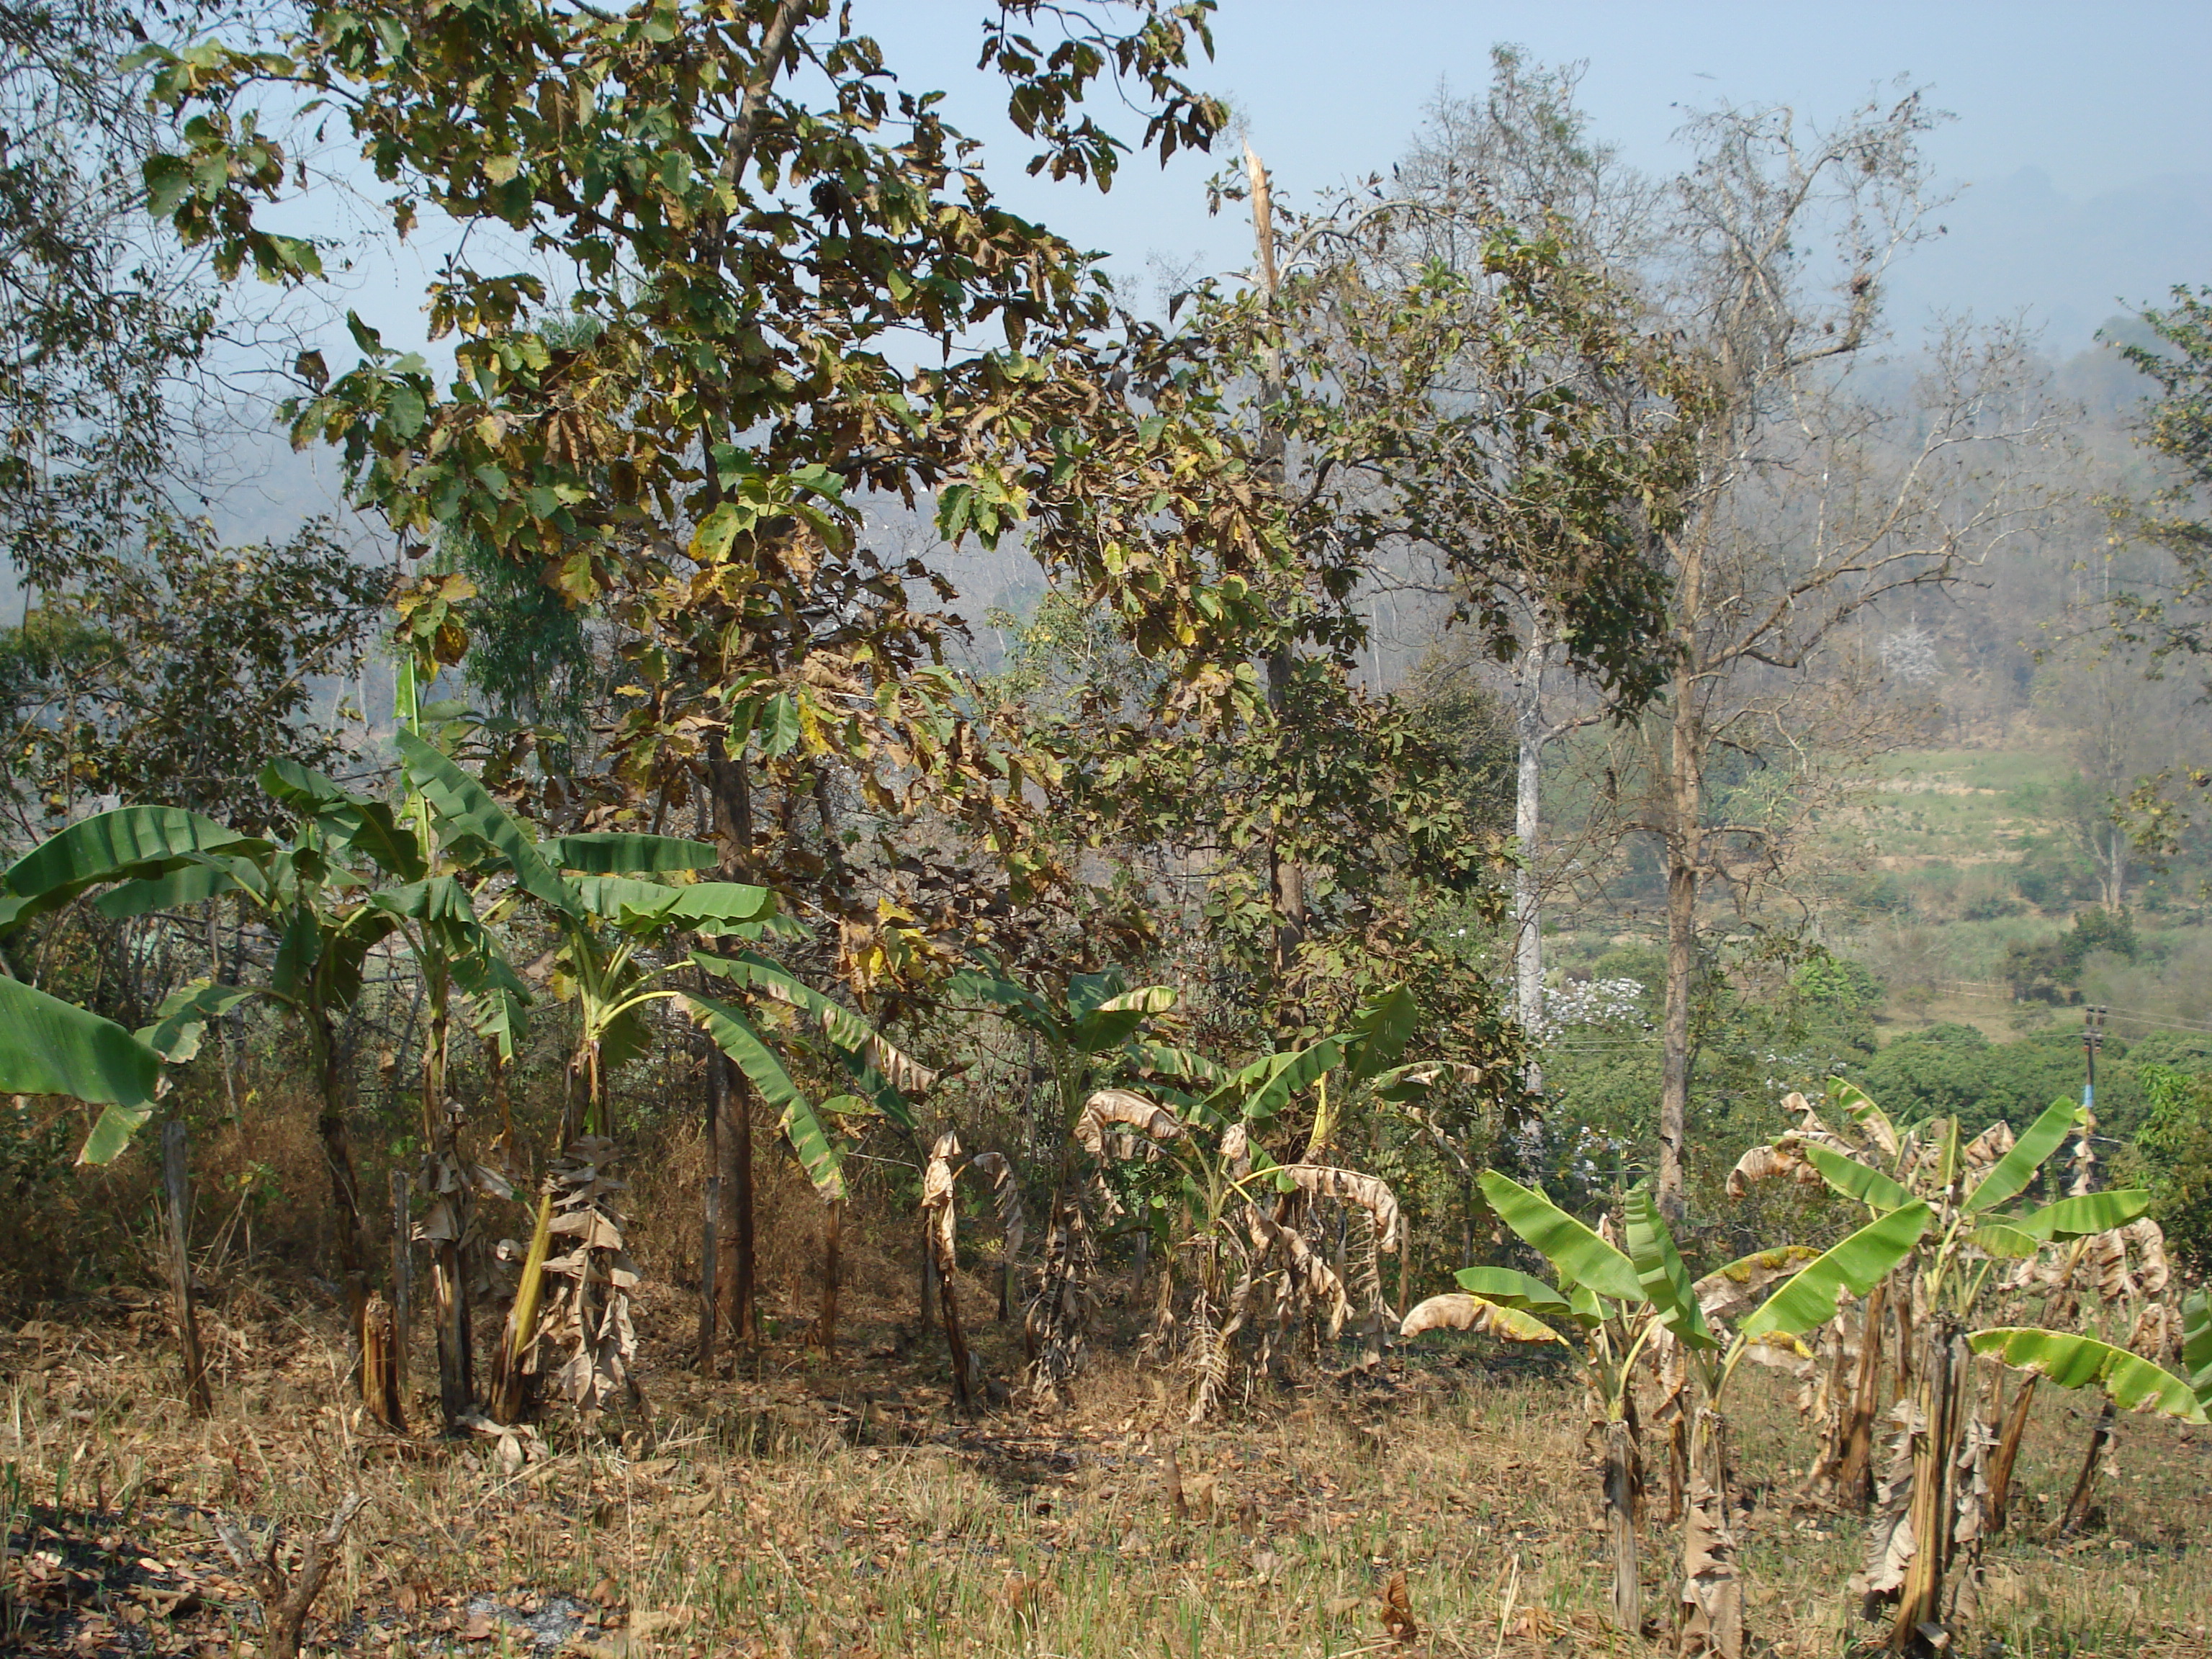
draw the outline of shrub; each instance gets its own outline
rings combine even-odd
[[[2148,1106],[2148,1118],[2136,1140],[2154,1199],[2151,1213],[2164,1231],[2168,1246],[2193,1274],[2212,1273],[2212,1073],[2190,1073],[2163,1066],[2143,1066],[2141,1076]]]

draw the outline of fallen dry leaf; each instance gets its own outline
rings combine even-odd
[[[1380,1614],[1386,1630],[1394,1640],[1401,1644],[1410,1644],[1419,1638],[1419,1627],[1412,1614],[1406,1572],[1401,1570],[1393,1574],[1382,1592]]]

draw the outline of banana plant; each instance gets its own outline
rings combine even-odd
[[[1364,1220],[1359,1290],[1373,1309],[1380,1306],[1379,1255],[1402,1247],[1398,1199],[1386,1182],[1358,1171],[1310,1160],[1278,1163],[1263,1143],[1294,1097],[1321,1085],[1345,1059],[1346,1040],[1334,1036],[1299,1048],[1268,1054],[1237,1068],[1218,1066],[1200,1057],[1154,1044],[1138,1056],[1154,1076],[1145,1092],[1118,1087],[1093,1091],[1078,1121],[1076,1139],[1098,1163],[1113,1203],[1131,1202],[1164,1246],[1159,1299],[1145,1345],[1149,1354],[1178,1352],[1189,1376],[1188,1421],[1200,1422],[1230,1393],[1241,1370],[1247,1389],[1268,1372],[1300,1325],[1319,1339],[1335,1339],[1352,1310],[1346,1271],[1308,1236],[1323,1203],[1358,1212]],[[1186,1278],[1189,1297],[1178,1310],[1177,1289]],[[1171,1075],[1188,1086],[1174,1089],[1160,1079]]]
[[[1646,1186],[1632,1188],[1626,1202],[1626,1246],[1584,1225],[1542,1196],[1498,1172],[1484,1172],[1480,1184],[1500,1218],[1553,1267],[1558,1287],[1507,1268],[1480,1267],[1460,1270],[1462,1293],[1432,1298],[1410,1311],[1401,1330],[1409,1335],[1436,1328],[1479,1330],[1514,1341],[1565,1342],[1559,1322],[1578,1328],[1584,1342],[1584,1373],[1605,1443],[1605,1498],[1613,1563],[1613,1618],[1626,1632],[1641,1627],[1641,1594],[1635,1541],[1637,1470],[1634,1379],[1645,1351],[1661,1346],[1685,1356],[1702,1394],[1690,1444],[1690,1501],[1685,1522],[1684,1651],[1735,1655],[1741,1651],[1741,1596],[1726,1512],[1724,1391],[1740,1364],[1760,1345],[1793,1341],[1834,1316],[1841,1297],[1862,1293],[1909,1255],[1929,1219],[1925,1206],[1901,1208],[1808,1261],[1791,1252],[1765,1252],[1693,1282]],[[1778,1285],[1729,1334],[1707,1310],[1740,1300],[1778,1281]]]
[[[1078,1128],[1093,1095],[1130,1073],[1151,1020],[1175,1006],[1174,989],[1161,984],[1130,988],[1118,969],[1069,975],[1066,994],[1056,1000],[1017,980],[995,959],[978,952],[972,964],[952,975],[945,988],[946,1003],[956,1009],[999,1016],[1034,1037],[1047,1070],[1055,1134],[1052,1183],[1040,1284],[1023,1315],[1030,1392],[1040,1401],[1060,1395],[1082,1365],[1097,1251],[1090,1200],[1100,1177],[1097,1158],[1087,1158]]]
[[[2007,1262],[2031,1259],[2050,1246],[2092,1240],[2131,1224],[2148,1210],[2148,1194],[2135,1190],[2086,1191],[2034,1206],[2021,1203],[2051,1160],[2081,1128],[2085,1109],[2062,1097],[2016,1136],[2003,1123],[1966,1139],[1955,1117],[1937,1117],[1901,1131],[1864,1092],[1838,1081],[1830,1097],[1859,1129],[1857,1146],[1832,1134],[1808,1108],[1802,1128],[1747,1158],[1774,1152],[1802,1166],[1791,1178],[1822,1183],[1882,1221],[1917,1206],[1929,1215],[1910,1257],[1899,1307],[1926,1310],[1911,1335],[1911,1390],[1897,1413],[1905,1422],[1880,1483],[1865,1566],[1851,1583],[1870,1616],[1887,1615],[1887,1646],[1897,1653],[1927,1647],[1972,1612],[1987,1521],[1988,1455],[1999,1439],[1972,1384],[1975,1355],[2069,1388],[2096,1387],[2115,1407],[2204,1421],[2205,1403],[2189,1383],[2145,1358],[2087,1334],[2011,1323],[1971,1329]]]
[[[78,1162],[103,1165],[118,1158],[154,1112],[165,1086],[163,1063],[182,1063],[195,1050],[204,1017],[191,1018],[186,995],[166,1002],[154,1023],[135,1036],[118,1024],[8,975],[0,975],[0,1088],[14,1092],[64,1095],[105,1108],[78,1152]],[[228,878],[198,864],[202,857],[262,852],[269,844],[184,809],[129,805],[86,818],[46,840],[0,873],[0,941],[100,887],[167,880],[179,907],[193,896],[211,896]]]
[[[240,834],[183,808],[126,806],[72,824],[22,857],[0,879],[0,933],[100,889],[93,906],[112,920],[195,907],[228,896],[257,915],[277,943],[266,981],[251,988],[193,982],[173,993],[135,1042],[166,1063],[181,1064],[196,1050],[205,1024],[253,996],[275,1003],[295,1019],[308,1044],[319,1094],[317,1124],[330,1172],[356,1348],[359,1347],[369,1262],[347,1128],[334,1023],[358,999],[366,954],[391,932],[391,924],[356,896],[382,876],[404,876],[415,870],[389,810],[343,797],[335,784],[294,762],[276,759],[264,768],[262,787],[296,817],[294,838],[283,843]],[[106,1103],[80,1153],[80,1162],[106,1163],[119,1156],[154,1111],[154,1094],[143,1085],[144,1060],[119,1041],[119,1029],[62,1018],[52,1006],[35,1011],[51,1026],[57,1061],[106,1054],[118,1068],[115,1082],[93,1097]],[[13,1041],[0,1036],[0,1044],[20,1048],[29,1038],[14,1018]],[[9,1000],[28,1015],[24,995],[10,992]]]
[[[818,1192],[830,1203],[842,1200],[842,1156],[830,1123],[874,1111],[912,1129],[906,1097],[926,1088],[936,1075],[908,1059],[860,1017],[806,984],[767,953],[785,932],[768,889],[739,883],[685,879],[720,861],[711,845],[674,837],[621,833],[574,834],[539,841],[475,778],[433,744],[404,730],[398,738],[409,782],[445,845],[467,848],[482,866],[504,872],[512,887],[492,911],[494,920],[530,905],[556,933],[552,983],[576,1017],[568,1098],[505,1329],[488,1403],[495,1419],[510,1422],[522,1411],[548,1320],[570,1352],[554,1376],[557,1388],[580,1406],[597,1406],[629,1379],[635,1340],[628,1311],[638,1271],[624,1249],[618,1182],[609,1171],[619,1142],[608,1085],[611,1073],[650,1043],[647,1011],[654,1001],[678,1001],[780,1115],[780,1127]],[[794,1080],[763,1007],[786,1011],[851,1072],[857,1090],[817,1106]],[[735,957],[680,948],[689,938],[735,939]],[[708,975],[731,984],[733,996],[707,996],[696,982]]]

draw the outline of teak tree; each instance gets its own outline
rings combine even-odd
[[[1113,340],[1108,289],[1074,248],[996,207],[935,94],[898,90],[877,46],[820,0],[638,3],[619,13],[493,3],[313,7],[307,28],[272,52],[212,41],[148,50],[159,96],[186,118],[183,149],[148,162],[151,203],[223,270],[307,282],[320,270],[316,248],[261,222],[292,188],[293,128],[308,108],[339,112],[390,198],[396,235],[428,215],[471,228],[428,294],[432,335],[455,338],[450,383],[356,325],[359,363],[334,377],[319,353],[304,354],[293,435],[341,447],[358,497],[414,544],[458,533],[622,628],[635,704],[616,738],[621,777],[651,817],[702,791],[711,799],[724,876],[777,889],[857,989],[898,984],[951,959],[896,858],[878,859],[867,894],[839,847],[872,820],[881,844],[924,810],[963,825],[1014,900],[1060,875],[1030,826],[1057,762],[992,732],[939,653],[947,619],[917,601],[931,574],[869,550],[866,508],[933,495],[941,533],[993,541],[1021,522],[1046,568],[1085,590],[1147,655],[1173,656],[1262,617],[1250,580],[1279,544],[1236,447],[1189,407],[1176,355],[1141,329]],[[1223,112],[1179,78],[1193,46],[1209,48],[1210,0],[1140,0],[1087,14],[1018,0],[986,23],[982,64],[1006,78],[1013,123],[1040,144],[1032,169],[1107,184],[1123,148],[1080,107],[1102,76],[1142,90],[1148,147],[1205,145]],[[576,272],[564,292],[526,270],[519,242]],[[811,804],[827,854],[777,830]],[[1200,700],[1223,692],[1195,657],[1171,676]]]

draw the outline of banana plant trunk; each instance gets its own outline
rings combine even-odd
[[[1637,1536],[1637,1511],[1639,1485],[1634,1439],[1627,1422],[1616,1418],[1607,1425],[1603,1478],[1608,1547],[1613,1569],[1611,1598],[1612,1620],[1618,1630],[1632,1638],[1642,1630],[1642,1607]]]
[[[1741,1659],[1744,1652],[1743,1602],[1735,1541],[1729,1523],[1725,1420],[1708,1405],[1698,1410],[1690,1436],[1689,1495],[1683,1535],[1683,1583],[1680,1596],[1681,1620],[1678,1653],[1682,1656],[1714,1656],[1716,1659]]]
[[[2001,1534],[2007,1526],[2010,1485],[2020,1448],[2023,1441],[2039,1377],[2032,1372],[2021,1382],[2004,1418],[2002,1428],[1990,1463],[1989,1478],[1988,1530],[1991,1534]]]
[[[431,1024],[423,1059],[422,1107],[430,1165],[427,1172],[431,1203],[425,1230],[431,1245],[432,1298],[438,1356],[441,1411],[446,1431],[454,1433],[474,1407],[472,1335],[464,1258],[471,1209],[471,1174],[461,1159],[458,1117],[445,1098],[450,1031],[449,988],[441,984],[433,989]]]
[[[497,1423],[511,1425],[520,1421],[529,1406],[529,1364],[538,1334],[543,1302],[544,1271],[550,1247],[553,1197],[550,1182],[541,1196],[514,1303],[508,1311],[487,1401],[488,1414]]]
[[[1886,1279],[1875,1284],[1865,1300],[1858,1362],[1844,1429],[1844,1449],[1837,1482],[1837,1500],[1842,1506],[1865,1514],[1873,1496],[1874,1472],[1873,1453],[1879,1413],[1882,1338],[1887,1316],[1887,1283]]]
[[[1898,1654],[1947,1650],[1952,1638],[1942,1622],[1946,1580],[1954,1553],[1957,1505],[1954,1480],[1960,1447],[1966,1431],[1965,1396],[1971,1373],[1964,1340],[1954,1321],[1933,1316],[1922,1328],[1921,1358],[1915,1369],[1921,1426],[1912,1443],[1912,1489],[1908,1515],[1913,1548],[1888,1634],[1887,1649]]]

